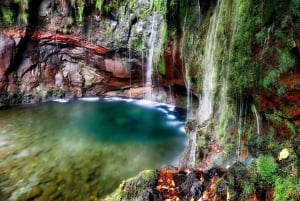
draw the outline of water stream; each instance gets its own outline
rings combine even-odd
[[[152,20],[151,30],[149,39],[147,44],[149,49],[147,58],[146,71],[146,81],[145,85],[150,88],[150,91],[147,93],[145,98],[149,100],[152,100],[152,81],[153,63],[153,57],[154,53],[155,43],[157,39],[158,27],[158,18],[156,14],[157,13],[153,13]]]
[[[211,18],[211,19],[207,36],[205,46],[204,52],[204,56],[202,61],[203,71],[203,76],[202,91],[200,96],[199,111],[198,123],[201,125],[202,123],[210,118],[213,112],[213,100],[215,89],[215,75],[216,71],[215,66],[215,57],[217,34],[219,13],[220,1],[218,1],[217,5]]]
[[[96,98],[71,101],[50,102],[41,104],[22,106],[4,110],[0,110],[0,200],[14,201],[23,199],[35,193],[40,200],[92,200],[91,197],[98,198],[102,197],[116,188],[125,179],[136,175],[141,170],[158,168],[165,164],[177,165],[179,157],[185,146],[185,135],[183,130],[185,111],[182,116],[175,108],[165,105],[159,105],[151,102],[117,99],[103,99]]]

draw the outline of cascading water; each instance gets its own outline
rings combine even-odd
[[[187,104],[186,106],[187,114],[187,118],[189,119],[191,115],[190,113],[191,113],[192,96],[191,91],[191,83],[189,79],[186,81],[187,100]]]
[[[189,62],[187,60],[186,56],[190,55],[189,51],[193,51],[192,49],[188,49],[181,46],[181,47],[180,51],[182,55],[186,55],[181,58],[182,59],[182,63],[185,65],[183,69],[184,69],[185,83],[187,97],[186,104],[187,115],[187,119],[191,119],[194,118],[194,114],[192,114],[192,98],[191,79],[191,74],[190,69],[186,66],[190,66]],[[201,20],[201,9],[200,2],[196,1],[194,5],[193,5],[188,8],[193,10],[191,11],[190,12],[187,8],[185,11],[185,15],[182,28],[183,36],[184,34],[185,35],[189,28],[187,20],[188,15],[192,12],[194,17],[193,21],[195,25],[196,24],[200,24]],[[191,47],[193,43],[194,45],[195,39],[194,41],[195,36],[192,34],[187,41],[184,41]],[[198,31],[196,31],[192,33],[197,33],[200,31],[196,30]],[[194,28],[196,27],[198,26],[194,26]]]
[[[214,11],[212,18],[211,18],[205,46],[204,52],[204,56],[202,61],[203,73],[203,82],[202,89],[200,97],[199,110],[198,121],[199,125],[200,125],[210,118],[213,112],[213,98],[215,90],[215,56],[217,37],[217,31],[219,23],[218,24],[219,13],[220,1],[218,1],[217,5]]]
[[[253,104],[251,108],[251,109],[254,114],[255,114],[256,120],[257,133],[255,134],[259,135],[260,133],[260,126],[258,113],[256,108]]]
[[[158,26],[158,18],[155,12],[152,17],[152,22],[150,36],[147,44],[149,49],[148,54],[147,62],[146,67],[146,75],[145,86],[150,88],[150,91],[147,93],[145,98],[149,100],[152,100],[152,80],[153,64],[153,60],[154,50],[157,38]]]
[[[192,79],[191,74],[192,76],[191,68],[193,61],[188,58],[193,54],[194,50],[192,47],[196,46],[199,30],[200,26],[201,18],[201,9],[199,1],[185,1],[186,8],[185,12],[185,16],[182,29],[183,33],[183,42],[184,46],[181,46],[180,50],[182,57],[182,62],[184,66],[185,83],[187,96],[187,103],[186,107],[187,111],[187,119],[191,120],[191,122],[194,122],[194,119],[197,119],[191,109],[192,105],[192,89],[191,91],[192,86],[191,79]],[[192,131],[188,131],[189,140],[189,144],[188,144],[184,154],[183,155],[180,163],[181,167],[179,168],[192,167],[196,167],[196,150],[197,142],[196,131],[194,130]],[[190,30],[194,30],[191,33]],[[194,26],[198,24],[199,26]],[[193,15],[190,14],[193,13]]]
[[[235,112],[233,102],[228,100],[229,79],[230,69],[232,65],[231,61],[234,54],[233,50],[235,38],[239,30],[239,24],[238,17],[240,13],[240,0],[229,1],[227,0],[218,0],[213,10],[207,12],[210,17],[207,35],[204,43],[195,43],[194,48],[201,46],[203,47],[200,54],[199,69],[199,76],[202,81],[199,97],[199,104],[198,113],[196,118],[198,126],[200,126],[202,131],[211,138],[208,146],[216,148],[209,156],[205,156],[205,160],[202,166],[200,163],[200,168],[208,168],[214,165],[226,164],[225,160],[230,163],[237,158],[235,154],[229,156],[228,156],[220,151],[225,147],[227,138],[226,131],[229,121],[231,121],[231,125],[239,126],[237,122],[232,122],[234,118]],[[199,131],[192,131],[190,134],[190,153],[189,160],[193,161],[191,166],[195,165],[196,160],[193,154],[196,155]],[[235,153],[235,151],[240,152],[241,145],[239,144],[237,148],[232,150]],[[194,35],[190,35],[187,41],[193,39]],[[187,81],[185,85],[189,88],[189,81]],[[189,66],[194,65],[190,62],[186,62]],[[186,72],[186,77],[189,77],[190,73]],[[225,34],[229,34],[230,38],[226,37]],[[190,30],[194,27],[190,25]],[[187,56],[194,53],[190,52]],[[238,140],[241,142],[240,135]],[[205,26],[204,21],[202,26]],[[208,143],[204,141],[201,143]]]
[[[228,101],[227,102],[228,88],[229,73],[232,65],[231,60],[234,55],[232,55],[230,51],[233,47],[234,43],[234,39],[238,33],[239,23],[238,17],[240,8],[240,0],[238,0],[234,1],[235,5],[232,16],[230,30],[231,35],[229,43],[228,52],[230,52],[227,56],[227,60],[225,65],[224,66],[225,70],[224,68],[223,74],[224,72],[223,78],[218,78],[223,80],[221,81],[222,85],[219,98],[217,112],[216,112],[218,120],[219,126],[219,130],[223,131],[226,129],[227,115],[227,111],[231,110],[233,108],[229,108]],[[238,122],[240,121],[239,119]]]

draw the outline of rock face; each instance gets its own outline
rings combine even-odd
[[[111,55],[108,49],[93,44],[79,37],[63,34],[57,34],[50,32],[41,32],[27,33],[21,40],[20,44],[17,46],[15,40],[17,33],[11,33],[3,32],[1,36],[1,89],[2,93],[7,93],[9,103],[24,103],[40,101],[55,97],[60,98],[64,97],[69,98],[81,97],[87,95],[92,96],[101,95],[108,91],[123,88],[130,87],[135,84],[141,84],[142,72],[141,61],[137,59],[129,59],[118,54]],[[12,98],[17,95],[22,97],[19,99]]]
[[[142,98],[147,89],[142,87],[145,85],[146,67],[150,46],[154,46],[153,57],[157,61],[162,54],[164,42],[165,20],[163,13],[152,10],[150,1],[133,1],[129,3],[123,2],[116,7],[113,2],[107,2],[97,11],[93,2],[89,4],[90,10],[80,14],[77,8],[81,6],[78,2],[69,4],[64,1],[57,1],[41,0],[37,6],[39,10],[35,13],[29,13],[29,21],[26,28],[12,29],[4,28],[0,34],[0,101],[1,105],[24,103],[29,103],[48,100],[55,98],[73,98],[85,96],[114,95],[136,97],[128,92],[140,88],[137,98]],[[150,41],[155,35],[155,40]],[[33,15],[37,19],[32,19]]]
[[[12,59],[13,53],[13,48],[15,45],[15,43],[13,39],[6,35],[0,35],[0,90],[6,90],[7,86],[7,81],[8,79],[6,73],[10,65]]]

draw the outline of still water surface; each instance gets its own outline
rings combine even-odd
[[[177,165],[178,159],[183,150],[186,140],[183,129],[184,119],[175,108],[166,105],[150,104],[143,101],[104,98],[95,98],[72,101],[51,102],[34,105],[21,106],[0,111],[0,200],[6,200],[10,201],[31,199],[32,200],[96,200],[111,192],[125,179],[136,175],[141,170],[158,168],[165,164]]]

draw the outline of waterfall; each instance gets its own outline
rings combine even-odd
[[[189,119],[194,118],[194,114],[192,114],[192,96],[193,96],[191,87],[191,73],[189,68],[188,66],[192,65],[187,60],[186,56],[191,55],[190,51],[195,51],[191,48],[187,49],[187,47],[192,47],[197,40],[199,29],[200,28],[194,25],[200,25],[201,19],[201,10],[200,1],[196,1],[193,5],[190,5],[189,9],[185,9],[185,16],[183,22],[182,30],[183,34],[183,39],[185,36],[187,31],[188,32],[189,31],[191,22],[187,22],[187,18],[191,16],[191,12],[193,15],[193,19],[192,21],[194,31],[192,33],[188,38],[188,41],[184,41],[189,45],[186,47],[181,46],[180,53],[181,51],[182,57],[182,62],[184,65],[183,70],[184,68],[184,73],[183,73],[185,77],[184,81],[185,81],[186,92],[187,96],[186,103],[187,119]],[[184,3],[188,4],[188,2]]]
[[[203,132],[212,138],[210,143],[209,141],[209,146],[215,147],[217,151],[212,151],[205,159],[205,163],[199,165],[202,168],[209,168],[209,166],[217,165],[221,163],[231,163],[237,159],[235,154],[231,156],[221,152],[224,146],[226,148],[226,139],[227,141],[226,131],[229,119],[233,119],[235,112],[233,101],[228,100],[229,79],[230,69],[232,65],[231,61],[234,54],[233,48],[234,46],[234,40],[239,30],[239,22],[238,17],[240,13],[240,0],[229,1],[227,0],[218,0],[208,22],[209,25],[205,41],[201,44],[203,48],[200,55],[200,60],[199,64],[200,68],[199,72],[202,82],[199,97],[199,105],[197,117],[197,122]],[[238,123],[238,132],[236,137],[238,141],[236,149],[237,153],[239,154],[241,150],[241,142],[242,128],[240,123]],[[194,147],[191,148],[192,152],[196,153],[198,139],[197,138],[198,134],[196,130],[191,136],[191,140]],[[195,160],[192,156],[190,160]],[[219,157],[220,154],[224,156]]]
[[[150,92],[146,94],[146,99],[152,100],[152,80],[153,64],[153,60],[154,50],[157,38],[158,26],[158,18],[155,12],[152,17],[152,22],[150,36],[147,44],[149,49],[148,54],[147,62],[146,67],[146,80],[145,86],[150,88]]]
[[[189,119],[191,114],[190,115],[191,109],[192,100],[191,87],[191,83],[189,79],[186,81],[187,100],[186,108],[187,112],[187,119]]]
[[[230,52],[233,48],[234,39],[238,33],[239,23],[238,17],[240,9],[240,0],[237,0],[233,3],[235,3],[235,7],[234,8],[230,25],[230,31],[231,35],[229,43],[229,46],[227,50],[229,53],[227,56],[226,60],[226,64],[224,66],[223,77],[218,79],[222,79],[222,86],[220,92],[220,99],[218,102],[218,107],[216,112],[218,120],[219,126],[219,130],[224,131],[226,128],[227,120],[228,116],[227,115],[227,111],[232,110],[232,108],[229,108],[227,99],[228,87],[229,74],[232,63],[231,64],[231,59],[234,55]]]
[[[228,83],[229,73],[231,65],[231,64],[230,60],[232,55],[229,55],[227,59],[227,63],[225,66],[225,72],[224,70],[225,75],[223,77],[221,93],[218,110],[218,114],[220,115],[220,121],[224,120],[225,117],[226,119],[226,115],[224,115],[224,111],[226,111],[227,101]],[[238,32],[238,26],[239,26],[238,22],[238,17],[240,5],[240,0],[237,0],[236,4],[235,5],[233,16],[233,18],[231,22],[231,34],[229,48],[230,51],[233,47],[233,43],[234,39]]]
[[[254,114],[255,114],[256,120],[256,124],[257,130],[256,134],[259,135],[260,133],[260,126],[258,113],[256,108],[253,104],[251,108],[251,109]]]
[[[201,12],[200,1],[184,1],[186,7],[182,30],[183,32],[183,39],[184,41],[180,51],[182,56],[182,62],[184,65],[185,84],[187,97],[186,107],[187,111],[187,117],[192,123],[196,118],[194,113],[192,113],[192,93],[191,86],[192,88],[191,78],[192,80],[191,73],[191,68],[193,62],[190,58],[190,55],[193,55],[195,50],[194,47],[197,46],[198,38],[198,34],[200,30]],[[192,167],[196,167],[196,157],[197,137],[196,130],[192,131],[187,131],[188,136],[189,140],[187,147],[183,155],[181,162],[180,161],[181,167],[179,168]]]
[[[216,7],[210,21],[209,28],[206,40],[204,56],[202,62],[203,72],[203,76],[202,91],[200,97],[199,109],[198,122],[200,125],[210,118],[213,112],[213,98],[215,90],[215,54],[217,43],[217,33],[219,22],[218,24],[219,15],[220,1],[218,0]]]
[[[130,36],[129,35],[128,44],[128,59],[131,60],[132,58],[132,52],[131,48],[132,44],[132,40]],[[130,75],[129,82],[129,98],[132,98],[132,94],[131,90],[132,86],[132,74],[130,71],[129,77]],[[131,69],[130,70],[131,72]]]

